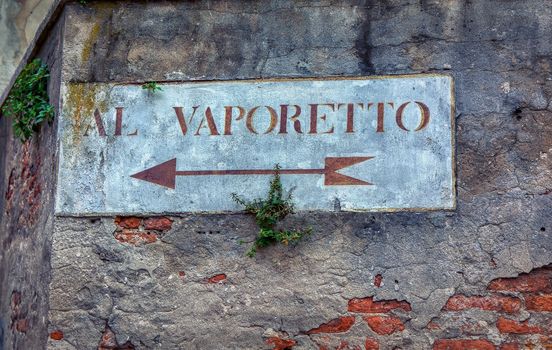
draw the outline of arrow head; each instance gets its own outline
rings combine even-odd
[[[375,157],[325,157],[325,163],[324,184],[328,186],[333,185],[372,185],[371,183],[364,181],[348,176],[337,173],[338,170],[351,166],[355,164],[363,162],[370,159]]]
[[[176,169],[176,158],[170,160],[135,174],[131,175],[131,177],[141,180],[149,182],[172,189],[176,188],[175,187]]]

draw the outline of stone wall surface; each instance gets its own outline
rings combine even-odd
[[[166,217],[56,217],[52,234],[48,349],[426,349],[550,349],[552,326],[552,194],[552,40],[552,10],[547,1],[405,1],[222,1],[106,2],[68,3],[64,10],[62,82],[124,82],[391,74],[439,72],[453,75],[456,87],[457,210],[413,213],[297,213],[282,223],[287,227],[312,226],[314,233],[294,246],[274,246],[260,251],[254,260],[244,256],[247,247],[238,241],[252,242],[257,229],[251,217],[244,215],[181,215]]]
[[[0,349],[43,349],[47,335],[48,289],[50,274],[51,241],[54,222],[54,189],[57,170],[56,123],[44,124],[36,136],[24,143],[15,137],[12,131],[10,118],[2,116],[0,120],[0,302]],[[59,102],[59,95],[61,64],[61,40],[62,20],[52,30],[48,38],[36,54],[50,67],[50,77],[48,85],[48,92],[51,104],[56,107]]]

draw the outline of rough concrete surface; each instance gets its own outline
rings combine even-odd
[[[243,256],[248,246],[238,244],[240,239],[252,243],[257,229],[251,217],[244,215],[174,215],[167,218],[103,217],[56,217],[52,234],[48,348],[53,349],[318,349],[514,349],[550,347],[552,322],[550,305],[552,249],[552,131],[550,102],[552,95],[552,10],[547,1],[324,1],[235,1],[151,2],[90,2],[86,5],[67,4],[64,11],[63,64],[61,74],[63,82],[129,82],[175,80],[447,72],[455,78],[456,90],[457,210],[415,213],[296,213],[282,224],[287,227],[312,226],[314,233],[294,246],[274,246],[260,251],[254,260]]]

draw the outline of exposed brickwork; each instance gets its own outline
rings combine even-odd
[[[495,350],[495,345],[488,340],[484,339],[439,339],[434,343],[433,350]]]
[[[552,337],[548,336],[542,336],[539,338],[540,342],[540,343],[544,349],[548,350],[552,350]]]
[[[494,280],[489,284],[488,289],[498,291],[527,292],[535,292],[552,293],[552,267],[549,266],[535,270],[528,274],[520,274],[520,276],[515,278],[502,278]]]
[[[548,294],[544,295],[526,295],[525,300],[527,310],[542,312],[547,311],[552,313],[552,294]]]
[[[5,206],[5,215],[17,218],[17,224],[21,227],[31,228],[36,222],[40,210],[42,206],[41,195],[42,195],[41,170],[42,159],[39,151],[35,149],[31,141],[27,141],[21,145],[18,165],[11,169],[4,197],[6,201]]]
[[[366,338],[365,345],[365,350],[379,350],[379,344],[377,340],[373,338]]]
[[[374,278],[374,285],[379,288],[380,287],[381,287],[383,280],[383,276],[381,274],[377,274]]]
[[[62,331],[60,330],[55,330],[51,332],[50,335],[49,335],[52,340],[54,340],[58,341],[63,339],[64,337],[64,335]]]
[[[117,228],[113,236],[120,242],[135,245],[142,245],[156,242],[160,236],[172,228],[172,220],[166,217],[160,217],[142,218],[134,216],[118,216],[114,218],[114,222]]]
[[[502,317],[499,317],[496,325],[498,330],[502,333],[525,334],[539,334],[543,332],[541,327],[534,325],[530,325],[528,320],[520,322]]]
[[[547,340],[551,331],[552,294],[550,293],[552,278],[550,266],[536,269],[528,273],[524,273],[515,278],[499,278],[490,282],[486,291],[479,295],[469,296],[458,294],[451,296],[443,308],[441,315],[428,323],[425,327],[435,335],[460,334],[453,339],[439,339],[434,344],[434,349],[494,349],[505,350],[530,349],[550,349]],[[523,312],[527,315],[522,318]],[[476,340],[470,337],[479,337]]]
[[[27,317],[28,310],[26,305],[22,303],[22,296],[21,292],[17,291],[13,291],[11,298],[11,330],[21,333],[26,333],[29,329],[30,325],[29,321]]]
[[[387,335],[402,331],[406,328],[399,318],[388,316],[368,316],[363,318],[372,330],[378,334],[383,335]]]
[[[268,344],[274,345],[273,350],[285,350],[292,349],[297,343],[295,340],[291,339],[284,339],[277,337],[271,337],[266,340],[267,345]]]
[[[153,218],[148,218],[144,220],[144,227],[146,230],[169,231],[172,227],[172,220],[169,219],[165,217],[155,217]]]
[[[98,345],[98,350],[103,350],[112,349],[116,348],[118,344],[117,343],[116,337],[114,333],[110,328],[110,327],[106,325],[105,329],[101,337],[100,341]]]
[[[140,245],[157,242],[157,236],[155,233],[147,232],[143,232],[131,230],[125,230],[115,233],[115,239],[121,242],[126,243],[133,245]]]
[[[518,312],[521,306],[521,302],[519,298],[496,295],[493,295],[485,297],[479,296],[472,296],[456,295],[449,298],[443,310],[452,311],[459,311],[474,308],[493,311],[500,311],[510,313]]]
[[[33,226],[36,221],[39,210],[41,206],[41,194],[42,192],[40,179],[41,161],[40,153],[33,149],[31,141],[27,141],[22,145],[21,166],[21,170],[19,176],[15,176],[15,180],[10,184],[5,198],[10,198],[6,207],[6,213],[10,212],[13,207],[18,206],[21,212],[19,213],[18,224],[24,227]],[[14,187],[18,192],[19,204],[12,203]]]
[[[118,344],[117,338],[115,334],[107,324],[106,325],[98,346],[98,350],[132,350],[136,348],[129,340],[123,344]]]
[[[355,317],[349,316],[343,316],[332,320],[317,327],[305,332],[306,334],[329,333],[339,333],[346,332],[352,327],[355,322]]]
[[[131,229],[137,229],[139,228],[142,221],[142,219],[138,217],[131,216],[125,217],[117,216],[115,219],[115,224],[120,227],[122,228]]]
[[[411,311],[411,307],[409,303],[405,301],[390,300],[374,301],[372,296],[368,297],[362,298],[357,298],[351,299],[348,303],[348,311],[352,312],[361,313],[386,313],[392,310],[397,309],[401,309],[405,311]]]
[[[209,283],[215,284],[220,283],[224,283],[227,279],[227,278],[226,274],[222,273],[223,274],[218,274],[210,277],[206,279],[206,282]]]
[[[16,331],[23,333],[25,333],[29,330],[30,324],[28,319],[20,319],[15,322],[15,327]]]

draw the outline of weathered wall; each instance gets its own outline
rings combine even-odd
[[[13,135],[10,118],[0,117],[0,192],[2,196],[0,200],[0,349],[38,349],[43,348],[47,333],[48,293],[51,241],[54,222],[53,212],[56,171],[56,122],[43,124],[39,134],[23,144]],[[61,40],[62,20],[53,29],[47,40],[38,52],[38,56],[50,67],[50,77],[48,87],[51,105],[57,106],[59,97],[61,54]]]
[[[31,42],[39,25],[46,15],[53,0],[1,0],[0,6],[0,95],[8,83],[18,64],[28,46]]]
[[[68,349],[117,348],[207,349],[316,348],[370,348],[435,349],[494,348],[509,343],[545,348],[552,330],[550,269],[537,269],[552,262],[551,98],[552,89],[552,9],[546,1],[304,1],[230,1],[158,2],[92,2],[87,5],[67,4],[62,80],[101,82],[379,74],[449,72],[456,81],[458,209],[450,212],[351,214],[298,213],[286,222],[290,227],[312,225],[314,233],[294,247],[272,247],[259,253],[256,259],[247,258],[238,240],[252,241],[256,230],[251,218],[243,215],[185,215],[162,219],[57,217],[53,233],[52,278],[50,289],[50,348]],[[533,271],[514,280],[494,280]]]

